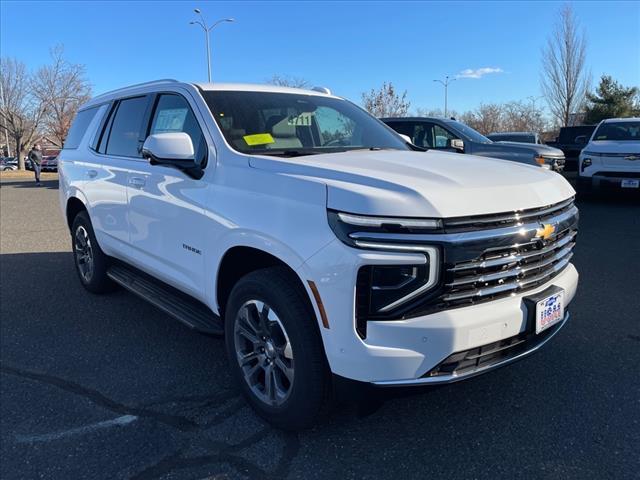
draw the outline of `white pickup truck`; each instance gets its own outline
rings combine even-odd
[[[433,151],[417,151],[392,130],[355,105],[328,92],[236,84],[191,84],[165,80],[125,88],[96,97],[80,109],[59,158],[61,206],[71,233],[74,258],[80,281],[90,292],[103,293],[120,284],[196,330],[224,335],[230,367],[247,399],[259,414],[283,429],[298,429],[311,425],[325,409],[337,378],[383,387],[438,384],[465,379],[517,360],[537,350],[563,327],[569,316],[567,308],[576,291],[578,273],[570,262],[577,232],[578,213],[572,188],[560,175],[540,168],[500,160]]]

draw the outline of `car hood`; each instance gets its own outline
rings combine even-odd
[[[533,143],[515,142],[504,142],[495,142],[491,145],[501,145],[508,146],[510,151],[523,150],[534,152],[549,157],[564,157],[564,153],[560,149],[546,145],[537,144]]]
[[[324,183],[328,190],[328,208],[359,214],[422,217],[451,217],[505,212],[544,206],[562,201],[574,195],[574,190],[562,176],[541,168],[491,158],[432,151],[422,152],[388,151],[354,151],[292,158],[250,157],[251,167]]]
[[[626,141],[602,140],[600,141],[592,141],[585,147],[584,152],[595,153],[624,154],[640,154],[640,141]]]

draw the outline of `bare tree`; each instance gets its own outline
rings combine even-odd
[[[24,154],[38,132],[46,107],[33,96],[31,77],[27,71],[24,63],[12,58],[1,58],[0,81],[2,85],[2,98],[0,104],[0,114],[3,120],[0,128],[7,131],[14,142],[16,155],[18,155],[19,169],[24,169]]]
[[[91,86],[86,78],[84,65],[71,63],[64,58],[64,49],[61,44],[51,49],[52,64],[41,67],[37,72],[33,80],[33,90],[35,97],[47,108],[43,119],[44,127],[50,136],[62,147],[72,122],[80,106],[91,97]]]
[[[498,132],[502,130],[503,120],[503,106],[499,104],[482,104],[474,111],[469,111],[464,113],[461,117],[461,121],[471,127],[483,134],[488,134],[494,132]]]
[[[586,93],[589,89],[589,74],[586,70],[585,62],[586,52],[586,40],[584,35],[578,31],[578,24],[571,6],[565,5],[560,12],[560,16],[555,28],[542,51],[542,62],[541,85],[552,115],[560,125],[565,126],[569,125],[571,113],[577,113],[585,104]]]
[[[299,77],[279,75],[280,74],[274,74],[271,78],[267,80],[267,83],[278,86],[280,86],[305,89],[310,87],[310,83],[306,79]]]
[[[418,107],[415,114],[416,116],[421,117],[443,118],[444,114],[443,110],[439,108],[431,109],[426,108]],[[457,111],[453,110],[448,110],[447,114],[449,118],[458,118],[459,115]]]
[[[502,107],[502,124],[499,131],[535,132],[539,133],[545,130],[547,122],[541,109],[536,108],[535,102],[531,102],[527,103],[519,101],[514,101],[506,103]]]
[[[376,117],[403,117],[407,115],[410,107],[410,102],[406,99],[407,93],[406,89],[402,94],[396,92],[395,88],[391,82],[384,82],[382,86],[379,90],[372,89],[369,93],[362,93],[362,100],[364,108]]]

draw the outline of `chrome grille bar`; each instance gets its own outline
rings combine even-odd
[[[572,205],[574,201],[573,197],[562,202],[542,209],[528,210],[506,214],[501,214],[485,216],[445,220],[445,227],[457,227],[469,225],[487,224],[494,223],[512,223],[521,222],[528,219],[548,216],[564,209]]]
[[[444,296],[443,300],[448,302],[466,299],[472,299],[476,297],[485,297],[509,291],[514,291],[524,288],[528,285],[541,282],[549,277],[553,276],[567,266],[574,253],[570,253],[549,269],[537,275],[519,280],[515,282],[501,284],[485,288],[469,290]]]
[[[559,248],[567,244],[573,240],[578,233],[573,231],[555,243],[541,249],[519,253],[512,253],[506,256],[502,256],[480,261],[467,262],[459,264],[450,269],[455,272],[472,269],[480,269],[511,264],[540,255],[543,255]],[[524,247],[535,245],[535,241],[512,246],[511,249],[514,250]],[[505,250],[503,247],[501,250]]]
[[[462,285],[470,284],[478,282],[486,282],[524,275],[528,272],[537,270],[560,260],[566,255],[570,253],[575,243],[571,243],[566,247],[556,253],[552,256],[540,262],[531,263],[513,268],[491,273],[459,278],[448,284],[446,286],[456,287]]]

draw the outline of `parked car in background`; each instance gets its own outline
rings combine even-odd
[[[583,191],[608,187],[608,188],[636,190],[640,191],[640,118],[616,118],[603,120],[597,127],[579,157],[579,187]]]
[[[399,133],[409,137],[412,143],[420,147],[501,159],[513,161],[530,165],[536,165],[559,172],[563,170],[565,158],[561,150],[547,146],[530,143],[506,142],[494,142],[467,125],[451,119],[418,117],[410,118],[382,118],[381,120]]]
[[[126,88],[99,96],[80,108],[59,157],[61,209],[70,230],[74,262],[80,283],[90,292],[105,293],[116,283],[144,298],[192,328],[225,336],[230,375],[236,378],[246,399],[260,415],[281,428],[298,429],[313,424],[337,385],[349,379],[385,388],[453,383],[503,366],[538,350],[566,324],[579,277],[571,261],[579,223],[573,189],[563,177],[543,169],[492,159],[417,149],[359,107],[324,90],[313,91],[265,85],[205,84],[159,81]],[[546,377],[529,375],[529,381],[544,382]]]
[[[534,132],[502,132],[498,133],[492,133],[485,136],[495,142],[510,142],[523,143],[542,144],[542,143],[538,134]]]
[[[41,167],[42,171],[55,172],[57,172],[58,168],[58,163],[57,156],[45,156],[42,160]]]
[[[578,158],[580,153],[595,130],[596,125],[583,125],[579,126],[561,127],[558,135],[554,142],[546,142],[546,145],[562,150],[565,156],[565,171],[576,171],[578,167]]]
[[[0,171],[18,170],[17,160],[14,164],[12,157],[7,157],[5,158],[0,158]]]

